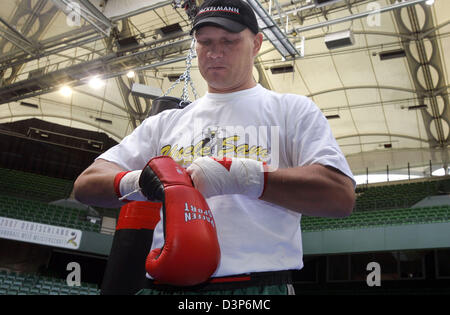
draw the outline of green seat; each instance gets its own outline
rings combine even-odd
[[[32,295],[39,295],[40,293],[40,291],[36,288],[32,288],[29,290],[29,294]]]
[[[39,289],[39,294],[42,295],[49,295],[50,291],[50,290],[45,289],[41,289],[40,291]]]

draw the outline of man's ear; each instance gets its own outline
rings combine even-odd
[[[255,58],[259,51],[262,45],[263,38],[263,34],[260,32],[256,34],[254,38],[254,44],[253,55]]]

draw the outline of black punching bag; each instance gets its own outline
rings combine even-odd
[[[141,289],[145,287],[146,279],[145,261],[150,251],[153,238],[153,232],[156,225],[160,218],[159,212],[161,207],[161,203],[145,202],[134,201],[124,205],[121,209],[109,257],[103,279],[101,291],[101,295],[132,295],[136,293]],[[167,96],[157,97],[152,103],[152,107],[149,116],[155,115],[167,109],[182,109],[191,103],[185,102],[179,98]]]
[[[101,295],[133,295],[143,288],[146,281],[145,261],[150,251],[153,238],[153,232],[156,225],[160,219],[160,213],[161,203],[148,202],[142,201],[134,201],[125,205],[121,208],[111,249],[104,275],[101,290]]]
[[[174,109],[176,108],[181,109],[185,107],[191,103],[187,101],[182,101],[182,99],[174,97],[167,96],[163,96],[157,98],[153,100],[152,105],[152,107],[150,111],[149,116],[152,116],[157,114],[165,110],[170,109]]]

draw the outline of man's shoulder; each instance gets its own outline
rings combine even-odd
[[[276,106],[281,108],[285,108],[289,113],[292,110],[300,111],[308,110],[308,111],[312,109],[316,106],[312,100],[308,97],[303,95],[291,93],[286,93],[270,90],[264,88],[265,94],[260,96],[272,106]]]
[[[291,93],[274,91],[261,86],[261,87],[265,92],[268,96],[279,99],[283,101],[289,101],[306,102],[310,102],[310,99],[306,96],[304,95]]]

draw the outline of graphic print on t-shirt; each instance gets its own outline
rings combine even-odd
[[[225,157],[249,158],[268,163],[277,168],[279,156],[279,127],[275,126],[208,126],[203,129],[195,128],[189,136],[187,133],[170,144],[162,144],[160,155],[168,155],[184,167],[189,166],[196,158],[204,156],[213,156],[218,158]]]

